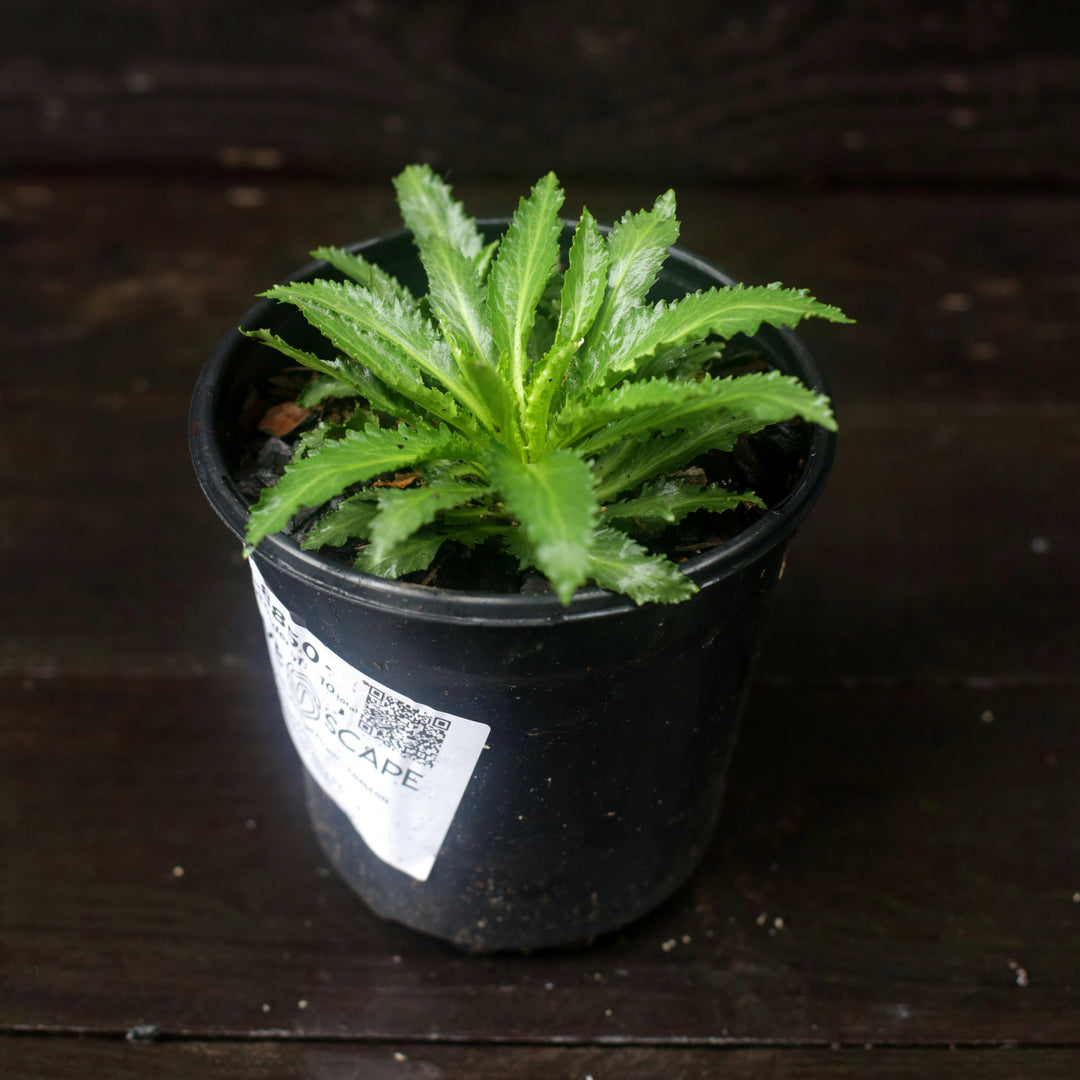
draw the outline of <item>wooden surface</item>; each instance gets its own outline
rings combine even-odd
[[[836,1076],[1069,1077],[1080,1071],[1080,730],[1077,726],[1079,405],[1075,353],[1080,331],[1080,199],[1007,193],[753,193],[701,187],[682,190],[683,242],[748,279],[801,283],[860,318],[857,328],[816,328],[809,338],[834,385],[843,430],[831,488],[799,535],[778,599],[715,843],[692,883],[655,914],[588,951],[474,959],[371,916],[325,867],[303,812],[298,766],[279,718],[249,585],[237,548],[198,493],[183,444],[187,396],[201,361],[259,288],[301,261],[306,246],[367,236],[395,222],[385,189],[283,179],[257,185],[36,175],[0,183],[6,450],[0,461],[5,576],[0,691],[0,1073],[5,1076],[560,1077]],[[576,184],[569,197],[605,216],[651,197],[651,187]],[[476,210],[504,211],[518,189],[489,183],[461,189]]]
[[[0,5],[0,160],[7,169],[117,167],[169,171],[211,168],[352,176],[378,181],[418,157],[471,178],[536,176],[554,166],[561,175],[613,179],[649,175],[666,184],[719,179],[790,184],[887,182],[1068,185],[1080,181],[1080,69],[1072,5],[981,0],[951,4],[889,0],[787,0],[771,3],[701,0],[669,5],[650,2],[459,3],[448,0],[223,0],[197,4],[166,0],[1,0]]]
[[[588,1079],[927,1077],[1056,1080],[1080,1076],[1080,499],[1080,51],[1069,4],[864,2],[464,4],[446,1],[0,0],[0,553],[0,1078]],[[842,432],[827,494],[799,533],[779,592],[715,840],[694,879],[658,912],[587,950],[475,958],[373,917],[327,869],[304,814],[299,766],[280,719],[246,567],[195,485],[185,445],[186,404],[199,366],[260,290],[304,261],[311,246],[362,239],[397,225],[388,176],[418,158],[448,171],[474,213],[507,214],[528,182],[552,166],[568,184],[567,213],[585,203],[603,221],[677,186],[685,245],[749,281],[802,285],[858,318],[856,327],[811,326],[804,335],[832,383]]]

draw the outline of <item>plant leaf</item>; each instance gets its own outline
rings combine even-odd
[[[485,250],[482,237],[473,218],[466,213],[461,203],[452,198],[452,189],[425,164],[407,166],[393,181],[403,220],[419,242],[434,237],[440,238],[469,259],[480,260]]]
[[[583,403],[568,406],[556,420],[556,435],[561,445],[573,445],[583,453],[592,454],[616,442],[650,432],[668,433],[712,418],[719,432],[749,433],[795,416],[835,431],[836,425],[828,399],[804,386],[796,377],[772,371],[718,379],[707,377],[699,381],[682,383],[661,379],[626,384]]]
[[[424,525],[433,521],[440,512],[457,507],[485,494],[488,489],[475,484],[443,482],[424,487],[401,489],[383,489],[378,496],[378,513],[371,527],[372,558],[380,562],[386,559],[394,548]]]
[[[661,301],[649,308],[630,313],[605,336],[604,363],[591,374],[589,385],[610,381],[607,375],[632,370],[660,349],[702,340],[712,334],[726,339],[740,333],[752,336],[762,325],[794,327],[805,317],[819,317],[834,322],[848,323],[852,321],[836,307],[818,302],[806,290],[786,289],[775,283],[764,286],[735,286],[711,289],[691,294],[669,304]]]
[[[528,363],[527,343],[535,321],[537,305],[558,262],[561,225],[557,216],[564,197],[554,173],[548,173],[533,188],[529,197],[522,199],[502,240],[488,277],[488,312],[495,344],[500,353],[500,368],[509,380],[519,403],[523,406],[525,401],[525,380]]]
[[[395,579],[412,572],[428,568],[447,537],[440,533],[428,530],[421,530],[411,535],[381,557],[376,556],[373,543],[359,553],[354,565],[362,571],[381,577]]]
[[[600,479],[597,496],[601,503],[608,503],[616,496],[654,478],[672,473],[685,466],[699,455],[711,450],[731,451],[739,435],[737,422],[722,429],[710,421],[684,431],[642,439],[628,439],[609,448],[597,458],[594,468]]]
[[[609,259],[607,247],[595,220],[588,210],[583,208],[581,217],[576,227],[568,258],[568,267],[564,277],[560,300],[560,313],[555,343],[579,343],[590,329],[604,300]]]
[[[314,354],[294,347],[272,332],[264,328],[254,330],[240,330],[242,334],[267,346],[311,369],[354,388],[359,393],[364,374],[363,366],[350,358],[325,359]]]
[[[578,361],[571,373],[572,388],[597,382],[597,373],[606,370],[608,349],[607,342],[612,330],[631,312],[642,306],[672,245],[676,242],[679,233],[674,192],[669,190],[658,198],[651,210],[625,214],[606,237],[609,259],[607,289]]]
[[[493,364],[495,360],[495,347],[486,317],[486,293],[476,272],[473,260],[439,236],[432,236],[417,242],[428,278],[429,286],[428,299],[445,334],[461,349],[467,350],[475,357]]]
[[[370,369],[383,383],[441,420],[456,424],[464,430],[475,431],[470,416],[460,414],[454,401],[441,391],[423,382],[421,372],[445,385],[458,400],[471,408],[476,405],[472,392],[462,385],[449,348],[432,327],[416,310],[406,308],[398,301],[381,298],[350,282],[342,283],[320,280],[310,283],[297,283],[275,286],[263,295],[290,303],[298,307],[308,321],[345,353]]]
[[[369,490],[364,490],[346,499],[337,507],[328,512],[308,530],[300,545],[303,549],[312,550],[325,546],[338,547],[355,538],[365,539],[369,536],[371,523],[377,511],[376,492]]]
[[[299,282],[274,286],[261,295],[294,304],[318,329],[323,328],[309,316],[311,312],[323,318],[327,314],[340,317],[334,326],[346,321],[357,332],[366,332],[385,341],[423,373],[445,384],[454,377],[454,363],[449,347],[440,338],[434,328],[416,309],[408,308],[398,300],[384,298],[351,282],[340,282],[318,279],[312,282]]]
[[[530,383],[525,423],[525,436],[533,461],[542,453],[547,441],[547,427],[552,402],[560,388],[569,363],[595,318],[605,293],[608,258],[606,245],[591,214],[583,209],[569,253],[568,268],[563,281],[559,318],[554,343],[549,351],[535,366]]]
[[[255,546],[266,535],[279,531],[301,507],[317,507],[353,484],[365,481],[386,472],[441,457],[468,456],[470,449],[456,433],[444,428],[422,427],[413,432],[399,429],[383,429],[370,425],[361,431],[350,431],[340,439],[326,442],[303,458],[288,465],[283,475],[275,486],[264,489],[251,511],[245,538],[248,545]]]
[[[498,442],[518,450],[523,445],[515,402],[510,389],[504,380],[492,366],[481,360],[467,360],[463,361],[462,370],[463,376],[469,383],[478,400],[483,401],[484,411],[483,418]]]
[[[417,301],[410,291],[389,273],[359,255],[336,246],[321,246],[309,252],[313,258],[324,260],[362,286],[387,299],[397,299],[409,306],[415,307]]]
[[[320,374],[309,381],[297,396],[296,401],[297,405],[306,408],[311,408],[327,399],[337,399],[357,396],[359,391],[356,387],[350,385],[331,375]]]
[[[485,247],[474,259],[474,265],[478,278],[483,282],[486,278],[492,261],[501,241],[501,238],[497,238]]]
[[[679,479],[669,478],[646,484],[638,497],[612,504],[602,509],[601,518],[604,522],[632,520],[641,525],[678,523],[690,513],[701,510],[720,512],[751,504],[764,509],[764,502],[756,494],[733,492],[713,485],[703,488]]]
[[[489,452],[488,471],[494,484],[510,512],[518,519],[535,551],[535,564],[547,575],[563,604],[568,604],[575,590],[587,577],[597,506],[593,491],[594,479],[590,468],[582,458],[569,451],[555,450],[536,463],[525,463],[497,445]]]
[[[667,558],[649,553],[623,533],[613,528],[603,528],[597,531],[595,544],[589,556],[589,574],[601,587],[628,595],[639,605],[649,602],[676,603],[686,599],[698,591],[698,586]]]

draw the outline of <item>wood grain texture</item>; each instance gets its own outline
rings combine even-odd
[[[563,1078],[605,1080],[783,1080],[852,1080],[867,1077],[896,1080],[930,1076],[944,1080],[1060,1080],[1074,1076],[1075,1055],[1067,1050],[960,1051],[936,1050],[867,1051],[859,1049],[818,1050],[757,1050],[645,1048],[485,1047],[392,1043],[386,1046],[316,1045],[276,1042],[245,1044],[191,1042],[135,1045],[114,1041],[79,1039],[0,1039],[0,1062],[7,1080],[146,1080],[236,1080],[427,1080],[559,1080]]]
[[[116,168],[284,170],[380,179],[411,160],[423,159],[467,177],[537,175],[553,166],[568,176],[713,180],[723,178],[791,184],[880,181],[1075,184],[1080,177],[1075,28],[1067,5],[1013,4],[989,0],[958,6],[878,0],[866,3],[805,0],[767,5],[697,1],[672,8],[644,2],[520,4],[320,0],[302,5],[244,0],[192,5],[173,0],[96,3],[86,0],[6,0],[0,7],[5,33],[0,50],[0,159],[8,169]]]
[[[9,976],[0,987],[0,1028],[32,1032],[93,1031],[120,1035],[137,1024],[154,1024],[164,1035],[618,1043],[831,1045],[1070,1043],[1074,1041],[1080,934],[1080,818],[1075,797],[1080,757],[1074,691],[758,691],[751,699],[716,840],[690,884],[653,915],[586,951],[474,958],[372,916],[324,866],[303,812],[298,767],[279,716],[267,671],[256,676],[5,681],[0,688],[0,789],[5,821],[0,942]]]

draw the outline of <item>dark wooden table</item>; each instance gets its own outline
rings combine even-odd
[[[1080,1075],[1080,729],[1077,724],[1080,261],[1080,199],[1062,196],[910,192],[763,193],[683,189],[684,242],[749,279],[803,283],[860,318],[856,328],[815,327],[807,336],[833,381],[843,434],[832,486],[800,535],[781,588],[715,842],[693,882],[654,915],[587,951],[475,959],[373,917],[325,867],[303,813],[298,764],[282,727],[241,552],[196,490],[185,448],[185,406],[198,366],[258,288],[300,262],[308,245],[371,235],[395,222],[387,190],[284,179],[260,183],[26,177],[0,184],[0,227],[4,241],[3,678],[0,682],[0,958],[0,1072],[6,1077],[752,1077],[887,1076],[1060,1077]],[[570,184],[569,200],[604,217],[649,198],[652,189]],[[479,212],[505,210],[517,187],[466,185],[461,192]]]
[[[1051,1080],[1080,1076],[1080,115],[1080,67],[1069,5],[893,2],[476,4],[439,0],[217,0],[213,3],[0,0],[0,815],[0,1078],[317,1078],[321,1080],[925,1077]],[[301,805],[300,768],[280,720],[247,569],[197,489],[186,453],[186,404],[199,366],[257,291],[302,262],[310,246],[361,239],[397,225],[387,177],[418,158],[448,170],[475,213],[506,214],[525,185],[553,164],[568,183],[568,213],[585,202],[602,221],[677,185],[685,244],[748,280],[804,285],[858,318],[856,327],[811,326],[804,334],[832,382],[842,430],[834,478],[797,540],[776,604],[715,841],[695,878],[660,911],[588,950],[476,959],[373,917],[326,868]]]

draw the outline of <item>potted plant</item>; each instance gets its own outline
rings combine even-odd
[[[348,248],[319,248],[315,262],[267,292],[203,370],[192,403],[191,448],[200,481],[216,510],[246,545],[285,718],[303,764],[314,828],[333,865],[376,912],[474,950],[524,949],[578,942],[625,924],[671,895],[696,865],[712,832],[751,666],[787,542],[821,490],[833,453],[835,424],[820,373],[789,329],[807,315],[847,322],[843,314],[797,290],[736,285],[716,268],[673,247],[679,232],[672,192],[605,231],[586,210],[574,224],[559,221],[562,193],[553,174],[540,179],[509,221],[474,222],[430,168],[412,165],[394,180],[406,230]],[[256,425],[272,387],[290,386],[291,446],[270,439],[283,471],[258,461]],[[243,466],[256,458],[262,488],[257,497]]]

